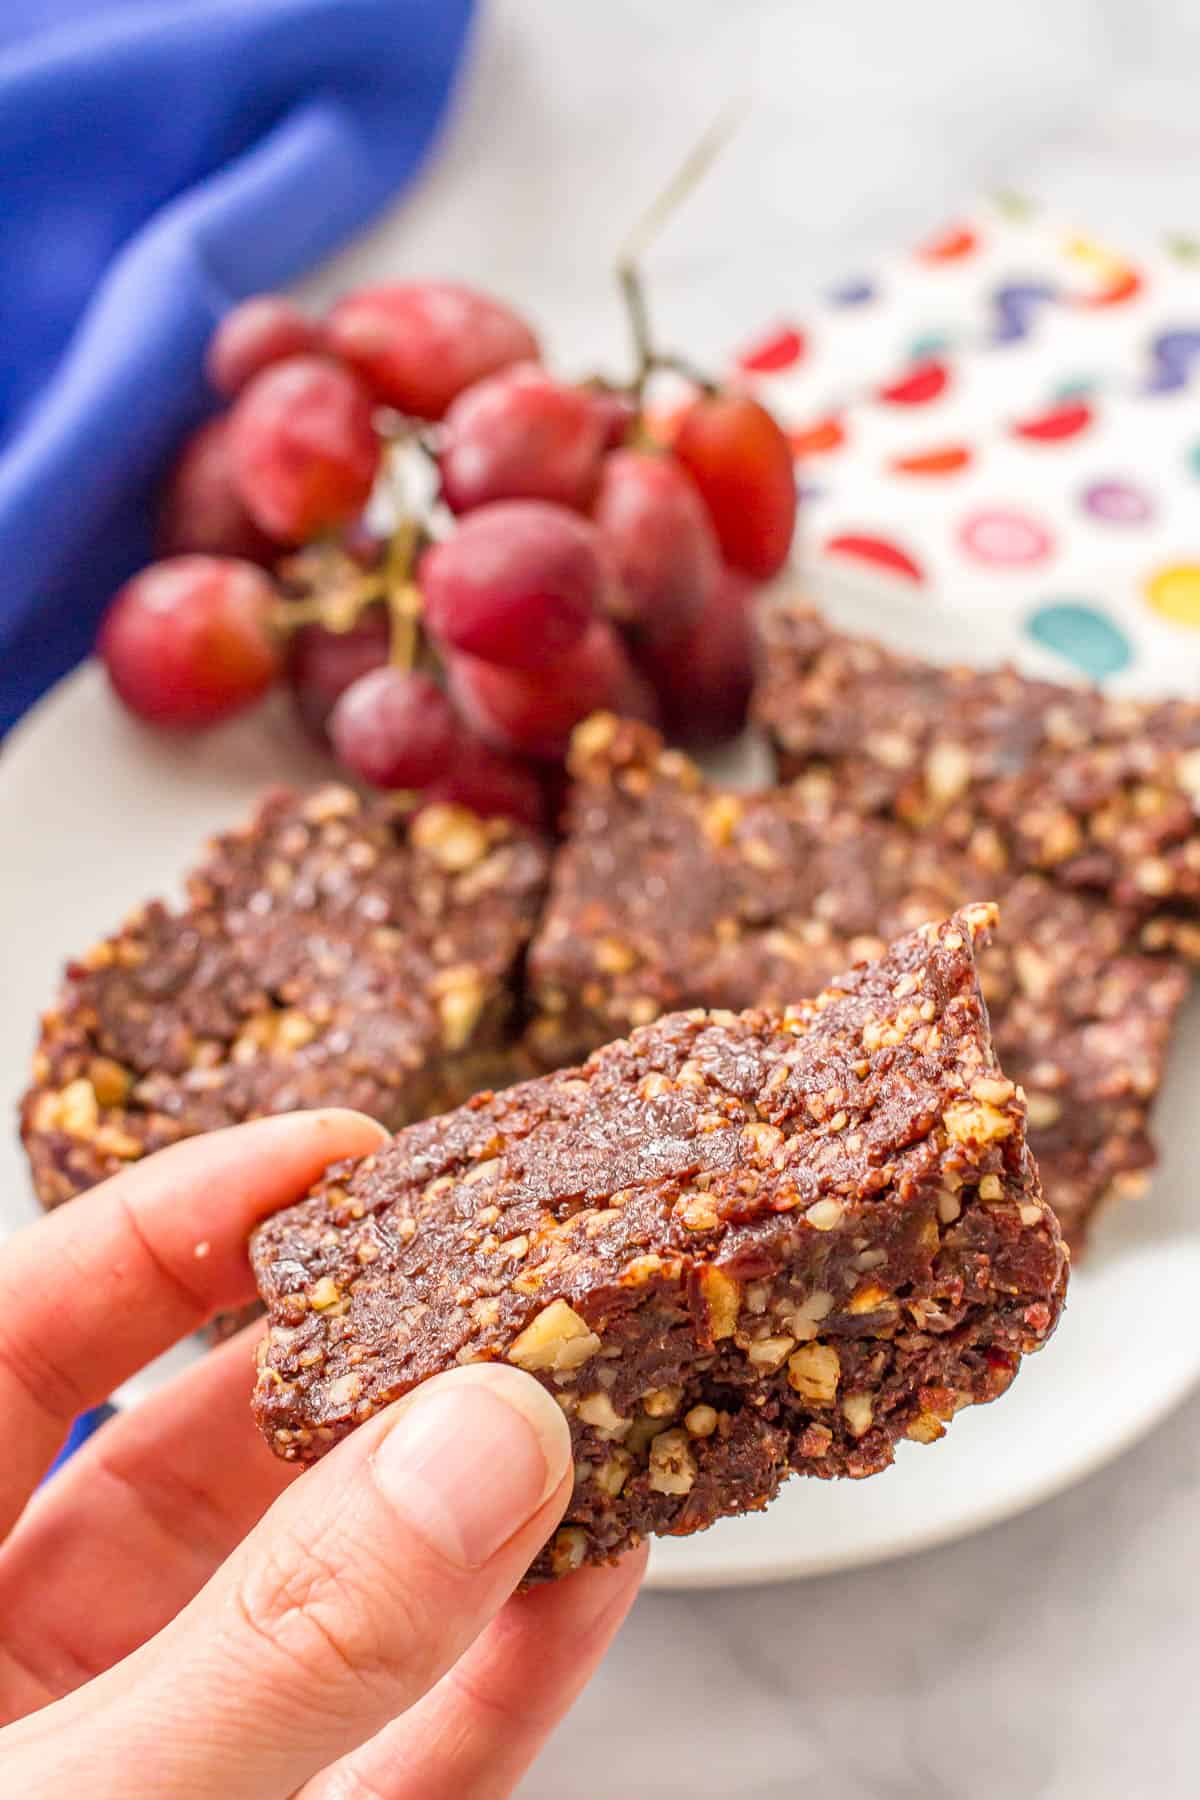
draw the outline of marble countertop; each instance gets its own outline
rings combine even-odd
[[[1186,0],[1013,0],[1000,10],[929,0],[914,10],[889,1],[613,0],[497,0],[486,12],[455,122],[422,188],[310,286],[328,293],[368,266],[476,277],[524,304],[546,324],[552,349],[576,367],[620,359],[625,347],[610,265],[622,234],[698,132],[733,93],[751,97],[749,122],[648,259],[653,309],[667,336],[700,354],[720,348],[826,281],[937,225],[985,189],[1007,184],[1038,194],[1093,232],[1200,225],[1200,12]],[[604,1800],[615,1794],[673,1800],[780,1800],[802,1794],[849,1800],[1179,1800],[1200,1786],[1200,1713],[1193,1700],[1200,1631],[1200,1398],[1123,1459],[1062,1498],[1013,1522],[936,1552],[845,1575],[767,1589],[643,1596],[606,1667],[521,1789],[525,1800]],[[1112,1322],[1136,1356],[1137,1317]]]
[[[524,1800],[605,1800],[618,1794],[656,1800],[785,1800],[818,1794],[832,1800],[1182,1800],[1200,1785],[1200,1717],[1194,1699],[1200,1591],[1200,1399],[1194,1399],[1126,1458],[1065,1496],[1011,1523],[941,1550],[854,1573],[764,1589],[641,1597],[607,1664],[520,1791]]]

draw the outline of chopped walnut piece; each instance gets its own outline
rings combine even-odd
[[[926,759],[925,778],[930,796],[938,807],[949,805],[966,791],[970,781],[972,769],[970,753],[963,745],[947,741],[933,745]]]
[[[975,1080],[972,1085],[972,1093],[975,1098],[1000,1107],[1014,1095],[1014,1083],[1006,1079],[997,1077],[982,1077]]]
[[[635,1465],[633,1456],[627,1451],[618,1449],[611,1452],[603,1464],[593,1468],[592,1478],[602,1491],[614,1498],[619,1496]]]
[[[769,1373],[781,1367],[796,1344],[796,1337],[779,1335],[761,1338],[751,1342],[747,1349],[747,1355],[750,1362],[765,1373]]]
[[[98,1103],[101,1107],[119,1107],[126,1101],[133,1083],[132,1072],[109,1056],[99,1056],[91,1059],[88,1068],[88,1077]]]
[[[585,1559],[587,1548],[587,1534],[579,1527],[563,1526],[556,1534],[551,1544],[550,1559],[554,1575],[560,1578],[580,1567]]]
[[[684,1425],[691,1436],[704,1438],[710,1436],[716,1431],[718,1423],[718,1415],[715,1408],[710,1405],[702,1403],[691,1408],[685,1416]]]
[[[876,1311],[893,1303],[887,1289],[877,1282],[868,1282],[853,1295],[848,1304],[847,1310],[850,1315],[861,1315]]]
[[[705,834],[713,845],[719,848],[726,846],[732,841],[736,825],[744,810],[744,805],[740,797],[731,793],[723,793],[716,796],[705,806],[702,816],[702,825]]]
[[[740,1303],[740,1288],[737,1281],[715,1265],[708,1265],[702,1271],[700,1280],[707,1311],[709,1332],[714,1341],[731,1336],[735,1329]]]
[[[470,1040],[482,1014],[488,996],[478,969],[471,965],[463,965],[439,972],[431,984],[441,1024],[442,1041],[448,1051],[460,1051]]]
[[[146,1147],[142,1141],[111,1123],[98,1126],[92,1138],[94,1148],[102,1155],[115,1157],[123,1161],[136,1161],[145,1153]]]
[[[585,1422],[605,1431],[619,1432],[627,1428],[631,1421],[618,1414],[608,1393],[601,1389],[579,1399],[578,1416]]]
[[[811,1226],[820,1231],[831,1231],[837,1228],[843,1220],[845,1209],[841,1201],[829,1198],[817,1202],[806,1209],[805,1217]]]
[[[782,1130],[777,1127],[756,1122],[743,1126],[742,1135],[743,1142],[747,1144],[755,1158],[765,1163],[769,1162],[784,1141]]]
[[[90,1081],[85,1078],[79,1078],[66,1086],[58,1097],[58,1122],[63,1130],[73,1135],[86,1138],[95,1133],[99,1120],[99,1111],[96,1093]]]
[[[841,1409],[848,1429],[855,1438],[861,1437],[870,1429],[874,1418],[874,1407],[870,1395],[861,1393],[846,1396],[842,1402]]]
[[[319,788],[301,805],[302,816],[313,824],[322,825],[353,816],[358,812],[360,804],[358,797],[351,789],[343,785],[330,783]]]
[[[711,1195],[704,1193],[693,1193],[682,1196],[676,1207],[679,1218],[688,1230],[703,1231],[715,1229],[720,1223],[715,1201]]]
[[[961,1216],[962,1206],[958,1193],[944,1187],[938,1195],[937,1206],[939,1220],[944,1224],[951,1224]]]
[[[922,1412],[910,1423],[906,1430],[906,1436],[914,1441],[926,1444],[933,1443],[945,1435],[945,1426],[933,1412]]]
[[[527,1370],[569,1371],[582,1365],[601,1349],[601,1340],[565,1300],[556,1299],[536,1315],[506,1351],[508,1360]]]
[[[570,750],[570,771],[578,777],[582,777],[589,759],[602,756],[615,741],[618,729],[618,721],[611,713],[597,712],[586,719],[576,727],[572,735]]]
[[[947,1131],[952,1140],[962,1143],[984,1144],[1011,1136],[1016,1126],[1012,1116],[985,1102],[974,1104],[964,1101],[954,1103],[946,1108],[944,1118]]]
[[[488,838],[486,827],[476,815],[459,806],[435,804],[423,807],[414,818],[411,828],[412,841],[415,847],[443,870],[458,873],[474,867],[487,854]]]
[[[690,1492],[698,1473],[697,1464],[689,1446],[688,1434],[683,1430],[674,1428],[656,1436],[651,1442],[649,1450],[649,1485],[654,1492],[670,1495],[685,1495]]]
[[[840,1377],[840,1361],[836,1350],[830,1345],[814,1342],[797,1349],[788,1359],[788,1382],[803,1398],[816,1404],[830,1404],[835,1397]]]

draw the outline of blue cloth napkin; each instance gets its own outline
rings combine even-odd
[[[110,1403],[104,1404],[81,1415],[75,1420],[64,1444],[42,1481],[48,1481],[90,1437],[110,1418],[115,1417],[117,1409]]]
[[[217,319],[235,299],[293,278],[367,221],[421,164],[443,113],[469,25],[473,0],[152,0],[110,8],[91,0],[4,0],[0,14],[0,732],[90,648],[101,611],[118,584],[148,557],[153,494],[173,447],[212,404],[202,373],[203,350]]]

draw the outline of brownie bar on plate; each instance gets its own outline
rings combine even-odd
[[[1043,870],[1065,886],[1097,892],[1140,915],[1143,947],[1200,957],[1200,704],[1182,699],[1154,702],[1113,698],[1092,687],[1071,687],[1026,679],[1013,670],[941,667],[835,631],[811,610],[780,608],[762,615],[763,677],[755,699],[755,716],[773,740],[783,777],[801,781],[813,804],[886,815],[1016,870]]]
[[[22,1133],[42,1204],[54,1206],[150,1151],[183,1137],[269,1112],[331,1104],[359,1107],[393,1128],[451,1105],[506,1073],[519,964],[542,902],[548,862],[545,845],[519,827],[447,806],[428,807],[409,824],[387,802],[364,802],[348,789],[329,785],[305,796],[273,794],[246,827],[219,838],[188,882],[188,904],[177,911],[154,901],[70,967],[61,997],[43,1021],[32,1086],[22,1105]]]
[[[1063,1301],[1067,1255],[1024,1139],[1025,1105],[994,1059],[974,956],[995,910],[981,905],[913,934],[809,1000],[780,1009],[676,1013],[596,1052],[588,1061],[411,1127],[371,1157],[333,1166],[307,1199],[257,1228],[251,1256],[271,1327],[261,1346],[255,1410],[268,1441],[283,1458],[310,1462],[378,1409],[445,1367],[498,1358],[530,1371],[559,1401],[572,1427],[577,1481],[564,1523],[529,1572],[534,1580],[610,1558],[648,1533],[686,1533],[768,1502],[788,1474],[865,1477],[889,1465],[898,1439],[932,1442],[959,1408],[995,1398],[1053,1330]]]
[[[878,954],[887,939],[975,899],[999,898],[1002,928],[979,960],[996,1043],[1007,1073],[1027,1088],[1031,1139],[1048,1196],[1074,1244],[1103,1198],[1135,1188],[1154,1156],[1147,1126],[1188,977],[1174,961],[1133,951],[1140,919],[1094,894],[1062,889],[1042,875],[1014,873],[1001,857],[990,863],[883,817],[861,816],[851,808],[813,813],[803,792],[782,788],[748,795],[716,787],[645,726],[600,715],[578,728],[572,747],[573,790],[566,843],[556,858],[547,907],[529,955],[530,1048],[545,1067],[576,1059],[607,1039],[672,1009],[697,1005],[782,1005],[815,991],[850,961]]]

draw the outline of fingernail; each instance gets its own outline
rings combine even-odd
[[[468,1366],[437,1378],[416,1391],[372,1457],[377,1482],[388,1500],[412,1529],[448,1560],[464,1568],[481,1568],[541,1507],[563,1480],[571,1461],[569,1433],[564,1416],[548,1393],[529,1376],[498,1364]]]

